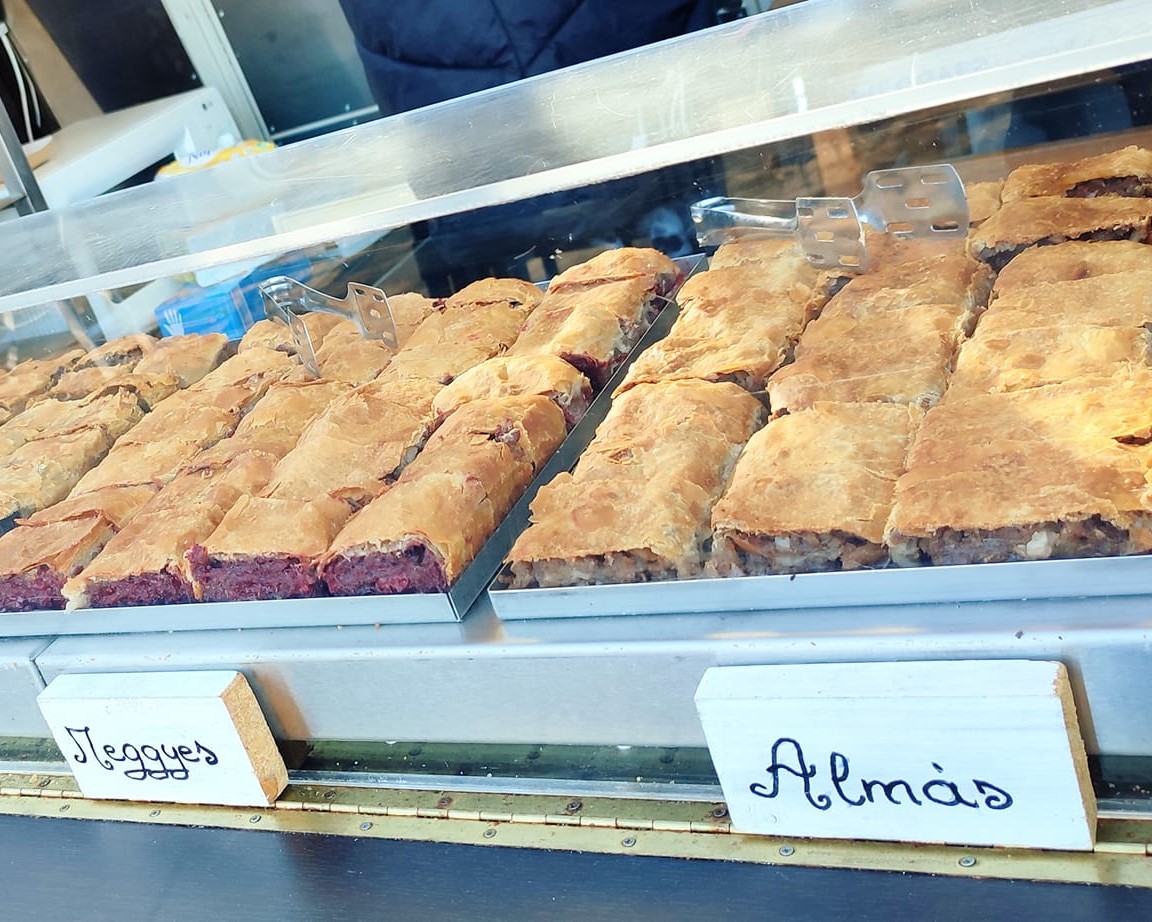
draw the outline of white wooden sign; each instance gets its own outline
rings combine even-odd
[[[1095,804],[1066,670],[1061,663],[1030,661],[962,661],[722,667],[708,669],[696,691],[696,705],[735,829],[743,832],[776,835],[1091,850],[1095,835]]]
[[[287,785],[287,771],[257,702],[245,678],[236,671],[207,671],[116,674],[70,674],[57,677],[37,698],[41,710],[85,797],[112,799],[251,806],[271,804]]]

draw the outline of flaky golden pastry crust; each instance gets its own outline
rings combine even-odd
[[[0,382],[0,419],[10,418],[23,410],[32,399],[46,392],[65,373],[86,354],[77,348],[55,358],[23,361],[10,371]]]
[[[112,340],[86,353],[84,357],[76,362],[73,367],[79,369],[100,365],[107,366],[115,366],[122,365],[133,366],[156,347],[157,341],[155,337],[142,333],[126,335]]]
[[[267,495],[281,499],[310,500],[330,493],[358,506],[377,496],[414,456],[427,437],[434,420],[433,399],[440,389],[439,385],[419,378],[375,382],[339,397],[305,428],[295,448],[279,463],[268,487]]]
[[[395,352],[382,341],[365,339],[355,336],[326,341],[315,353],[322,378],[341,381],[356,385],[366,383],[376,378],[391,362]]]
[[[1098,375],[1120,365],[1147,365],[1149,358],[1149,333],[1143,326],[1105,326],[1064,322],[1059,325],[1018,327],[1000,332],[993,331],[994,323],[985,329],[978,329],[977,336],[961,349],[949,388],[957,393],[1009,391],[1073,381],[1079,378]]]
[[[136,373],[147,375],[172,375],[176,377],[181,388],[186,388],[198,381],[215,368],[223,361],[228,349],[227,335],[220,333],[208,333],[168,337],[161,339],[153,350],[144,355],[134,369]]]
[[[972,232],[970,239],[971,250],[977,257],[999,268],[1016,253],[1030,246],[1062,243],[1071,240],[1130,240],[1148,243],[1152,237],[1152,200],[1108,196],[1092,199],[1068,198],[1048,196],[1022,199],[1006,203],[991,217]]]
[[[279,429],[299,435],[305,427],[336,399],[350,393],[352,387],[342,381],[291,381],[274,383],[251,411],[246,414],[237,427],[236,435],[269,429]]]
[[[283,352],[262,347],[254,347],[229,358],[192,385],[189,390],[193,392],[211,391],[231,387],[241,387],[256,396],[260,395],[275,381],[284,379],[299,368],[298,360]]]
[[[26,517],[65,498],[87,472],[96,466],[109,450],[111,441],[101,428],[97,427],[29,442],[9,454],[0,465],[0,520],[12,516]]]
[[[671,259],[655,249],[624,247],[605,251],[588,260],[570,267],[551,280],[548,291],[554,294],[566,289],[596,286],[604,283],[628,280],[642,280],[648,288],[658,294],[668,294],[674,289],[681,276],[680,270]]]
[[[1148,268],[1105,275],[1090,276],[1070,281],[1036,282],[1028,286],[1014,285],[1004,290],[980,320],[977,335],[1000,334],[1024,328],[1068,323],[1081,325],[1142,327],[1152,320],[1152,265]]]
[[[709,261],[709,269],[713,270],[749,264],[777,265],[783,260],[808,266],[805,256],[794,240],[786,237],[766,237],[760,238],[751,237],[726,243],[717,248]],[[818,271],[809,267],[814,277]]]
[[[781,267],[751,262],[698,274],[686,282],[678,296],[681,312],[667,337],[648,348],[632,365],[620,389],[625,390],[638,383],[688,379],[732,381],[750,390],[761,390],[767,377],[789,357],[794,344],[808,319],[818,313],[824,302],[824,291],[814,286],[815,274],[805,265],[795,272],[795,265],[788,261]]]
[[[819,401],[900,403],[928,407],[942,396],[958,342],[957,314],[952,307],[923,304],[912,310],[880,311],[859,319],[842,313],[827,314],[808,326],[796,349],[796,360],[775,373],[766,384],[772,412],[803,410]]]
[[[1121,149],[1087,157],[1073,162],[1062,162],[1043,164],[1028,164],[1014,169],[1005,180],[1001,194],[1002,201],[1009,202],[1032,197],[1074,195],[1093,196],[1117,191],[1126,195],[1152,195],[1152,151],[1135,146],[1129,146]],[[1130,180],[1123,189],[1115,180]]]
[[[993,297],[998,298],[1016,289],[1025,290],[1036,285],[1152,270],[1152,245],[1133,241],[1119,240],[1115,241],[1071,241],[1051,246],[1030,248],[1020,253],[998,273],[993,291]]]
[[[1003,184],[1002,180],[965,183],[965,191],[968,202],[970,226],[978,226],[990,217],[1000,207]]]
[[[460,407],[474,400],[532,394],[539,394],[555,401],[564,412],[570,428],[584,414],[591,396],[591,386],[586,377],[570,364],[552,355],[496,356],[466,371],[436,395],[433,408],[438,419],[448,415]]]
[[[532,311],[542,298],[542,291],[535,285],[525,280],[514,278],[485,278],[469,284],[446,300],[446,307],[450,309],[471,306],[478,306],[505,303]]]
[[[25,522],[34,525],[49,524],[75,518],[82,518],[98,514],[110,522],[116,530],[121,529],[160,490],[160,485],[155,483],[105,487],[91,492],[72,496],[54,504],[28,518]]]
[[[584,373],[596,388],[601,388],[665,303],[654,295],[649,279],[643,277],[607,282],[589,287],[578,285],[566,286],[557,291],[550,290],[527,321],[508,354],[514,356],[550,354],[564,359]]]

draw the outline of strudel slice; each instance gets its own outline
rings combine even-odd
[[[835,312],[810,323],[795,350],[795,361],[776,372],[766,384],[772,412],[803,410],[821,401],[913,404],[925,408],[937,402],[944,392],[960,334],[957,312],[953,306],[922,303],[908,309],[878,311],[860,316]]]
[[[683,275],[676,263],[664,254],[652,248],[624,247],[605,251],[590,259],[566,269],[551,280],[548,290],[552,293],[622,281],[643,280],[656,295],[667,296],[674,292],[682,279]]]
[[[77,369],[99,366],[135,366],[143,356],[151,352],[156,347],[157,339],[149,334],[137,333],[116,338],[90,351],[72,366]]]
[[[352,512],[346,504],[328,496],[311,501],[277,499],[244,495],[231,508],[211,535],[185,553],[198,599],[209,602],[300,598],[316,596],[324,590],[316,565]]]
[[[1108,374],[1122,365],[1148,365],[1150,357],[1148,324],[1152,323],[1152,268],[1121,273],[1089,276],[1071,281],[1037,283],[1028,287],[1010,286],[996,299],[981,320],[974,337],[961,348],[950,386],[953,393],[1003,391],[1061,383],[1085,376]]]
[[[255,450],[280,460],[295,448],[303,431],[335,400],[350,393],[352,387],[345,382],[320,380],[291,380],[274,383],[252,410],[243,417],[234,433],[192,456],[185,469],[225,465],[248,452]]]
[[[539,304],[543,294],[537,286],[527,281],[516,278],[486,278],[471,283],[460,290],[445,301],[445,308],[451,311],[458,308],[479,307],[503,304],[530,312]]]
[[[0,537],[0,611],[13,612],[62,609],[64,605],[63,584],[90,562],[115,533],[113,526],[101,515],[95,514],[37,526],[22,526]]]
[[[0,423],[5,422],[22,411],[32,400],[48,391],[73,364],[85,355],[84,351],[77,349],[52,359],[27,360],[19,364],[0,380]]]
[[[978,330],[978,335],[961,349],[949,388],[958,393],[1010,391],[1072,381],[1079,378],[1098,375],[1123,365],[1149,365],[1149,331],[1143,327],[1107,326],[1069,322],[1054,326],[1018,327],[998,333],[991,327]]]
[[[1108,195],[1121,196],[1152,196],[1152,151],[1135,146],[1129,146],[1124,148],[1070,162],[1042,164],[1028,164],[1014,169],[1005,180],[1001,196],[1004,202],[1039,196],[1064,196],[1089,198]]]
[[[890,297],[894,306],[913,306],[924,303],[950,305],[963,314],[963,327],[969,333],[987,304],[994,277],[990,267],[969,255],[963,244],[942,245],[937,241],[896,240],[888,244],[887,259],[881,259],[867,272],[851,279],[825,308],[833,313],[854,308],[859,301],[874,308]]]
[[[683,380],[666,384],[640,384],[620,396],[571,474],[563,472],[542,488],[532,503],[532,522],[508,553],[512,588],[550,587],[648,581],[699,576],[703,568],[712,506],[723,490],[732,467],[744,443],[763,420],[763,407],[755,398],[733,384]]]
[[[203,469],[181,475],[165,488],[116,535],[86,568],[66,583],[63,590],[70,608],[128,606],[192,602],[195,596],[183,553],[210,535],[237,500],[260,489],[271,472],[273,460],[255,451],[222,469]]]
[[[94,468],[110,449],[111,441],[104,430],[99,426],[28,443],[12,452],[0,465],[0,522],[15,516],[26,517],[65,498],[87,472]]]
[[[21,523],[19,527],[0,539],[0,611],[58,610],[64,607],[63,584],[88,564],[118,530],[123,527],[156,492],[155,485],[101,491],[59,503]]]
[[[894,508],[886,530],[892,559],[902,565],[955,564],[1144,553],[1152,549],[1152,503],[1147,486],[1152,459],[1152,378],[1147,369],[1127,369],[1110,379],[1082,379],[1066,384],[998,394],[950,397],[927,414],[910,450],[906,473],[897,481]]]
[[[162,402],[138,424],[122,438],[121,445],[156,443],[169,440],[195,441],[207,446],[231,434],[238,424],[245,406],[220,406],[188,396],[189,392],[181,392]]]
[[[96,515],[102,516],[117,530],[123,528],[147,502],[151,500],[161,488],[157,482],[131,485],[106,487],[90,492],[68,497],[21,521],[21,524],[34,525],[50,524],[74,518],[84,518]]]
[[[537,306],[540,292],[527,283],[520,283],[536,293],[529,301],[523,298],[497,297],[493,291],[489,299],[472,302],[449,299],[441,309],[433,312],[418,326],[405,345],[405,349],[458,343],[476,347],[491,356],[503,351],[515,340],[522,325]]]
[[[341,381],[355,385],[368,383],[377,377],[392,362],[395,352],[382,341],[365,339],[357,335],[353,337],[339,337],[334,341],[328,341],[315,352],[321,378]]]
[[[304,381],[286,381],[274,383],[255,406],[243,417],[236,429],[237,436],[277,429],[293,433],[298,436],[309,423],[323,412],[333,401],[350,393],[352,387],[341,381],[308,380]]]
[[[1089,241],[1127,240],[1146,243],[1152,242],[1152,200],[1111,196],[1089,199],[1048,196],[1022,199],[1006,203],[990,218],[971,233],[970,246],[973,254],[999,271],[1016,255],[1029,247],[1056,244],[1074,240]]]
[[[147,334],[130,334],[110,341],[86,353],[75,361],[69,368],[58,375],[47,396],[64,400],[80,399],[97,391],[106,385],[114,383],[127,374],[133,371],[143,357],[151,353],[156,347],[157,339]]]
[[[824,306],[823,292],[814,285],[815,274],[807,265],[783,258],[783,266],[774,271],[772,266],[748,262],[729,268],[712,269],[687,280],[677,297],[682,311],[666,337],[648,348],[632,365],[620,389],[624,390],[638,383],[690,379],[733,382],[751,391],[762,390],[768,376],[786,361],[807,320]]]
[[[156,442],[116,444],[99,465],[91,469],[77,482],[70,495],[75,496],[109,487],[156,483],[167,484],[210,444],[214,444],[215,440],[166,439]]]
[[[557,405],[543,396],[531,395],[473,402],[455,412],[437,433],[438,443],[428,447],[391,488],[357,514],[338,535],[322,562],[322,575],[332,595],[446,591],[461,574],[539,468],[561,442],[566,432],[563,416]]]
[[[883,565],[888,561],[883,539],[885,524],[891,511],[896,478],[903,472],[910,434],[920,414],[909,407],[874,403],[816,403],[810,408],[775,419],[752,437],[737,463],[729,487],[713,511],[713,566],[720,576],[740,576],[850,569]]]
[[[117,391],[123,391],[135,394],[145,411],[149,412],[163,401],[177,392],[181,387],[179,378],[175,374],[159,373],[143,373],[129,372],[117,376],[113,381],[90,394],[94,397]]]
[[[587,378],[574,367],[558,357],[547,355],[528,355],[524,356],[500,356],[489,359],[463,373],[436,395],[432,405],[438,420],[474,400],[530,394],[543,395],[556,402],[564,413],[568,428],[572,427],[586,412],[592,395],[591,386]]]
[[[1152,321],[1152,262],[1142,268],[1133,268],[1125,272],[1102,275],[1092,275],[1069,281],[1035,282],[1029,285],[1012,285],[1003,290],[982,317],[976,332],[977,337],[986,333],[1002,334],[1024,328],[1063,324],[1141,327]],[[1026,253],[1016,259],[1024,259]]]
[[[239,353],[223,362],[190,386],[187,392],[196,393],[216,390],[232,387],[240,387],[248,391],[255,397],[261,396],[274,381],[285,379],[299,370],[298,361],[285,353],[262,347],[257,347]]]
[[[379,495],[405,465],[414,458],[431,430],[435,416],[431,405],[441,386],[420,378],[373,382],[336,399],[306,427],[295,447],[278,464],[265,495],[278,499],[311,500],[331,494],[357,507]]]
[[[227,337],[221,333],[208,333],[167,337],[160,340],[152,350],[143,356],[133,369],[139,375],[174,375],[178,381],[180,389],[191,386],[221,364],[225,357],[228,345]]]
[[[597,390],[601,389],[666,303],[666,298],[657,294],[650,279],[642,277],[590,286],[567,286],[556,292],[550,291],[528,319],[508,354],[515,356],[546,354],[558,356],[574,366],[587,376]]]
[[[1118,240],[1114,241],[1071,241],[1051,246],[1030,248],[1018,255],[997,275],[992,298],[999,298],[1014,290],[1025,291],[1037,285],[1152,270],[1152,245],[1133,241]]]
[[[378,379],[382,382],[414,378],[445,385],[467,370],[505,351],[516,339],[525,320],[535,308],[539,295],[535,287],[519,280],[488,279],[470,286],[427,316]],[[461,295],[470,291],[469,300],[461,299]]]
[[[135,425],[143,417],[143,410],[137,397],[129,392],[114,392],[77,402],[46,400],[39,401],[0,428],[0,459],[29,442],[97,426],[102,427],[113,441]]]
[[[57,382],[46,392],[45,397],[54,400],[71,401],[85,397],[120,379],[125,373],[125,369],[131,369],[133,365],[121,366],[96,365],[83,368],[69,370],[62,374]]]
[[[242,415],[254,402],[253,392],[244,386],[237,385],[201,392],[190,390],[179,392],[161,403],[139,424],[119,439],[103,461],[83,476],[72,492],[77,495],[106,487],[156,482],[168,483],[201,452],[224,439],[234,431]]]

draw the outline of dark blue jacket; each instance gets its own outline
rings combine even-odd
[[[369,83],[384,115],[416,108],[704,28],[716,22],[716,0],[453,0],[340,0],[354,35]]]

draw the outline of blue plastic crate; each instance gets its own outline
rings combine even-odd
[[[286,275],[303,282],[311,281],[311,262],[307,258],[297,257],[277,260],[259,267],[241,279],[205,287],[189,284],[160,304],[155,313],[161,334],[167,336],[195,333],[225,333],[231,341],[241,338],[249,327],[266,315],[258,287],[259,283],[274,276]]]

